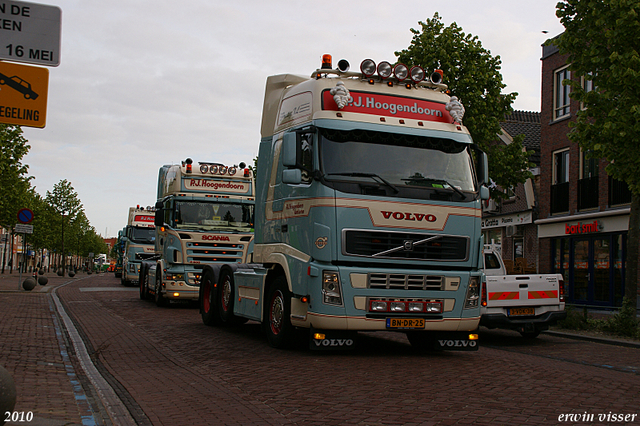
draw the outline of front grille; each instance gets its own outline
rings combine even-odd
[[[367,287],[375,289],[389,289],[412,290],[431,290],[440,291],[444,289],[444,280],[442,276],[428,275],[406,274],[369,273],[367,277]]]
[[[155,253],[149,253],[139,252],[135,254],[135,258],[138,260],[147,260],[153,258],[155,255]]]
[[[436,234],[423,234],[399,232],[343,230],[343,254],[376,258],[411,259],[442,261],[464,261],[468,259],[469,241],[468,237],[453,236]]]
[[[242,261],[244,244],[231,244],[209,243],[197,242],[199,243],[187,243],[187,262],[206,263],[216,263],[220,262],[231,263],[241,263]]]

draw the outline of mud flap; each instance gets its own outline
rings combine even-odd
[[[309,331],[309,349],[323,351],[332,350],[350,350],[355,348],[356,344],[357,332],[352,331],[334,330],[318,330],[311,327]]]
[[[477,338],[477,335],[472,332],[465,332],[461,333],[444,333],[435,337],[434,345],[436,350],[459,351],[477,351],[479,346],[479,342]],[[469,339],[470,334],[476,335],[476,339]]]

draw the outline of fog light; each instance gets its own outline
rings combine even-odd
[[[424,310],[424,303],[420,302],[409,302],[408,305],[408,312],[423,312]]]
[[[173,294],[174,297],[179,297],[180,295],[180,293],[176,292],[174,293]]]
[[[442,311],[442,303],[440,302],[426,302],[425,305],[425,311],[428,313],[441,313]]]
[[[479,335],[477,334],[469,334],[468,338],[470,339],[468,340],[477,340],[479,339]]]
[[[391,302],[390,305],[390,311],[393,312],[405,312],[406,310],[406,306],[404,302]]]
[[[370,306],[369,311],[386,312],[388,309],[388,303],[385,301],[374,300],[370,301]]]
[[[326,334],[318,333],[314,333],[313,338],[317,340],[324,340],[326,336],[324,335]]]

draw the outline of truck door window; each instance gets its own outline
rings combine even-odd
[[[500,264],[494,253],[487,253],[489,254],[485,254],[485,268],[488,269],[498,269],[500,268]]]
[[[306,133],[301,135],[301,152],[302,154],[301,163],[303,167],[302,172],[302,183],[310,183],[312,179],[311,175],[313,170],[313,133]]]

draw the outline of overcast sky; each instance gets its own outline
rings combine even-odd
[[[412,37],[410,30],[438,12],[446,26],[455,21],[466,33],[478,36],[485,49],[501,57],[506,92],[519,92],[513,108],[528,111],[540,111],[541,43],[563,31],[555,12],[556,0],[445,1],[439,0],[392,2],[386,0],[316,1],[247,0],[237,1],[203,0],[164,1],[158,0],[63,0],[35,2],[59,6],[62,11],[62,42],[59,67],[50,67],[47,120],[45,129],[23,128],[32,150],[24,159],[37,191],[44,196],[59,180],[68,179],[79,194],[90,222],[103,237],[115,236],[126,224],[129,206],[155,204],[158,169],[162,164],[175,164],[187,158],[228,164],[251,163],[257,153],[264,86],[268,75],[287,73],[308,75],[320,65],[322,53],[332,53],[335,63],[345,57],[356,70],[363,59],[394,62],[394,52],[409,47]]]

